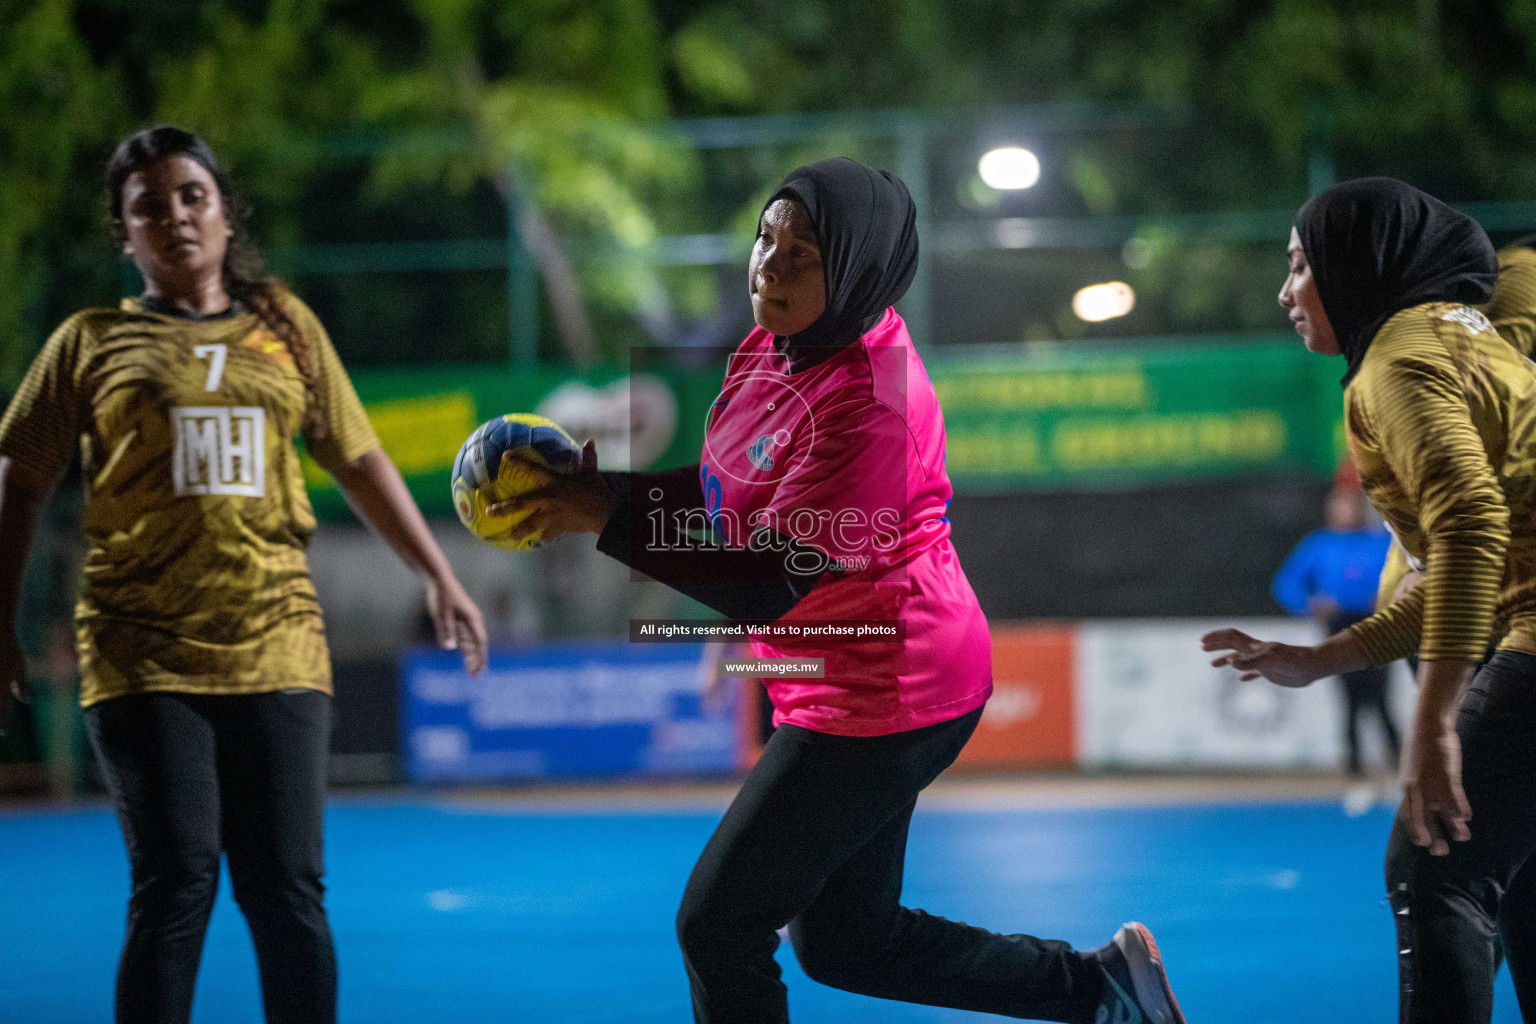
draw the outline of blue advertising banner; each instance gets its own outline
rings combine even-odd
[[[407,653],[402,664],[404,746],[408,779],[417,782],[478,782],[546,777],[730,771],[737,763],[737,686],[724,686],[717,697],[705,699],[701,644],[641,645],[615,644],[554,646],[491,653],[487,670],[477,679],[465,674],[458,654],[423,648]]]

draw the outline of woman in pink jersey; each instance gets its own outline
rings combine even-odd
[[[906,837],[918,794],[955,759],[974,729],[992,689],[988,627],[949,537],[942,414],[926,372],[894,308],[917,268],[916,207],[896,177],[841,157],[799,169],[788,177],[762,212],[748,280],[757,327],[734,353],[712,413],[699,465],[659,473],[599,474],[590,441],[580,471],[495,511],[531,509],[527,531],[599,533],[598,549],[737,620],[771,622],[791,637],[753,642],[756,657],[823,658],[822,679],[766,679],[778,727],[707,846],[689,880],[677,921],[699,1023],[787,1022],[786,991],[773,955],[785,924],[806,974],[824,983],[873,996],[1028,1018],[1076,1022],[1182,1022],[1151,936],[1142,925],[1128,924],[1098,951],[1078,953],[1066,943],[986,931],[900,906]],[[879,629],[871,641],[841,631]]]

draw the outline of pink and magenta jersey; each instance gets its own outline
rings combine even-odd
[[[905,641],[843,642],[812,640],[753,642],[754,657],[824,657],[825,679],[764,680],[775,708],[774,721],[839,735],[878,736],[948,721],[983,705],[991,693],[991,653],[988,626],[950,540],[946,508],[953,492],[944,467],[945,438],[942,414],[931,383],[900,316],[889,308],[874,329],[817,366],[792,375],[768,332],[756,328],[733,355],[706,434],[700,472],[708,515],[729,546],[741,547],[762,526],[792,537],[827,557],[830,571],[780,622],[893,621],[905,624]]]

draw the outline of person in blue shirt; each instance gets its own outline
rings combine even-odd
[[[1316,617],[1332,635],[1369,616],[1374,610],[1378,583],[1391,540],[1385,529],[1368,524],[1366,499],[1362,491],[1337,487],[1328,500],[1326,526],[1305,536],[1275,575],[1272,589],[1275,597],[1292,615]],[[1346,737],[1349,773],[1362,776],[1358,721],[1365,710],[1374,711],[1381,723],[1393,770],[1400,750],[1400,738],[1387,704],[1388,678],[1385,666],[1375,666],[1343,674],[1342,681],[1347,704]]]

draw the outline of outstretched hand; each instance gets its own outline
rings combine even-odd
[[[617,501],[598,473],[595,442],[589,438],[582,447],[580,464],[572,473],[554,473],[525,452],[506,452],[503,457],[503,467],[511,467],[514,463],[540,481],[535,488],[488,506],[486,510],[489,516],[502,517],[526,511],[527,516],[510,529],[509,537],[518,542],[537,534],[543,540],[551,540],[568,533],[602,533]]]
[[[1316,648],[1259,640],[1239,630],[1230,628],[1213,631],[1201,638],[1204,651],[1228,651],[1210,662],[1215,667],[1229,666],[1239,671],[1243,681],[1262,677],[1278,685],[1295,688],[1308,685],[1325,674],[1316,663]]]

